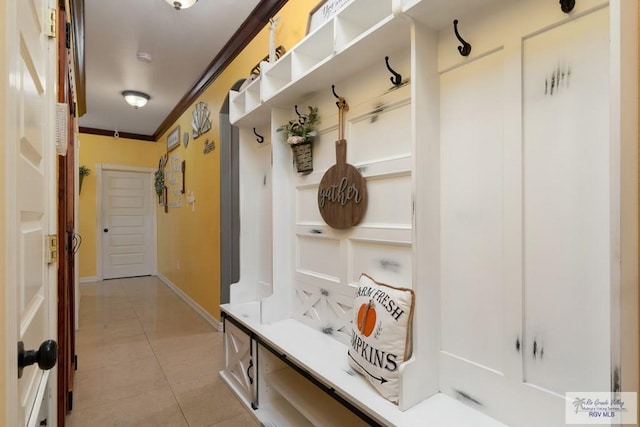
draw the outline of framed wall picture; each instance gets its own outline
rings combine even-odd
[[[168,152],[180,145],[180,126],[178,126],[175,128],[168,134],[167,139],[167,152]]]
[[[308,20],[306,33],[308,34],[321,26],[325,22],[335,15],[335,13],[351,0],[322,0],[310,11]]]

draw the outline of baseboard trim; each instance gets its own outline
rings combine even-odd
[[[80,277],[79,279],[79,283],[92,283],[97,282],[99,281],[98,277],[94,276],[88,276],[86,277]]]
[[[174,284],[165,276],[158,272],[157,277],[170,289],[175,293],[195,311],[216,329],[217,331],[223,331],[221,322],[216,319],[197,303],[189,296],[183,291]]]

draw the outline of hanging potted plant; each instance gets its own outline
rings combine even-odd
[[[164,186],[164,171],[161,167],[159,169],[155,171],[154,176],[154,187],[159,200],[159,204],[163,204]]]
[[[319,122],[318,111],[317,107],[313,107],[309,106],[307,114],[299,114],[298,120],[291,120],[286,124],[281,126],[276,130],[279,132],[284,132],[287,138],[286,141],[291,147],[294,155],[297,171],[305,175],[313,172],[312,143],[313,139],[317,134],[316,127]]]
[[[81,192],[82,186],[84,177],[89,175],[91,170],[85,166],[83,165],[82,164],[79,168],[79,195]]]

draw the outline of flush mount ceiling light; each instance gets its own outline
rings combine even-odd
[[[194,5],[198,0],[165,0],[165,1],[177,10],[187,9],[188,8]]]
[[[125,99],[127,103],[136,109],[140,108],[146,105],[146,104],[150,98],[148,94],[141,92],[128,90],[122,92],[122,95]]]
[[[153,59],[151,54],[147,52],[142,51],[139,51],[136,53],[136,57],[138,61],[145,63],[152,63],[152,61]]]

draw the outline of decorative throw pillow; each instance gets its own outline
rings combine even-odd
[[[394,287],[377,282],[365,274],[361,274],[356,292],[353,310],[353,328],[350,346],[348,352],[349,363],[352,368],[365,376],[381,395],[397,405],[399,398],[399,365],[411,356],[411,334],[414,300],[414,293],[412,289]]]

